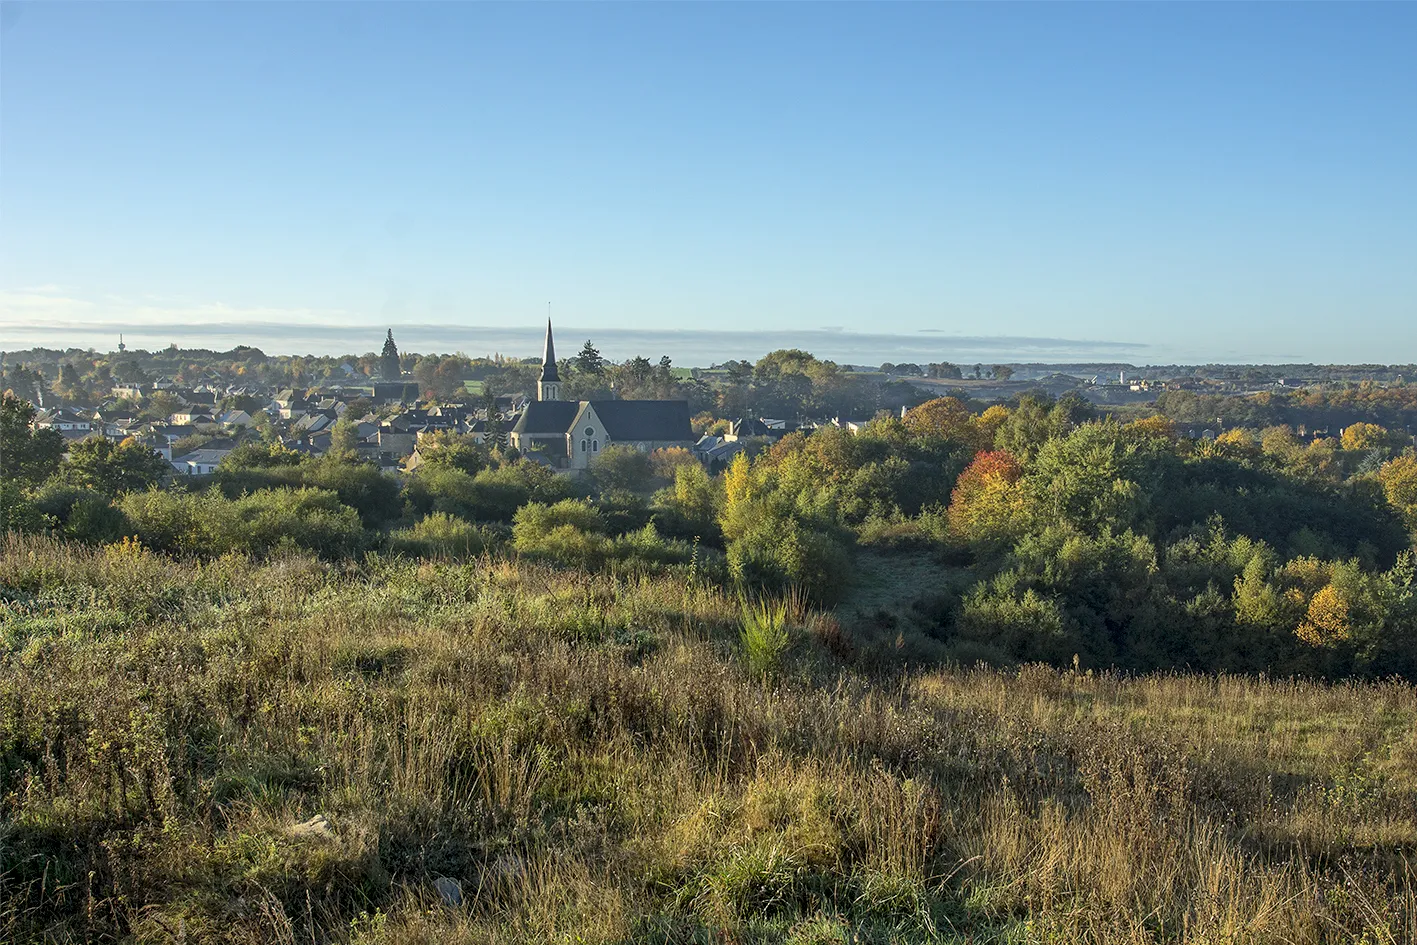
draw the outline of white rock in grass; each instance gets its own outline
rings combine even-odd
[[[455,907],[461,905],[463,898],[463,892],[460,882],[448,877],[438,877],[432,884],[446,906]]]
[[[300,838],[334,838],[333,828],[327,818],[322,814],[317,814],[305,822],[291,826],[288,831],[293,836]]]

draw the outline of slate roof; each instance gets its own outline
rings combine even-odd
[[[189,464],[200,465],[219,464],[232,450],[224,449],[202,448],[175,458],[171,461],[176,464]]]
[[[580,403],[573,401],[538,401],[527,404],[511,431],[519,435],[556,434],[566,434],[580,410]]]
[[[539,379],[543,382],[559,382],[559,374],[555,356],[550,317],[548,320],[543,359],[542,372]]]
[[[599,400],[589,402],[612,440],[651,441],[693,441],[688,402],[683,400]]]
[[[754,436],[770,436],[770,428],[761,419],[753,418],[743,418],[732,422],[730,433],[741,437]]]

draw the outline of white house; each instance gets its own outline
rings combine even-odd
[[[180,475],[209,475],[215,472],[221,462],[231,451],[227,449],[198,449],[174,459],[169,460],[176,473]]]

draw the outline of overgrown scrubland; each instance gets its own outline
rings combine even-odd
[[[172,559],[127,541],[96,548],[45,537],[7,537],[0,555],[0,941],[277,942],[989,942],[1417,942],[1417,692],[1401,682],[1325,684],[1223,676],[1123,676],[1026,666],[1014,670],[910,668],[889,641],[875,648],[831,613],[786,601],[787,647],[744,653],[744,602],[677,565],[649,577],[605,563],[593,572],[506,558],[323,561],[299,554]],[[449,906],[434,885],[444,877],[460,884],[461,903]]]

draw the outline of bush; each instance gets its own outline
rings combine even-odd
[[[487,535],[473,524],[443,512],[433,512],[411,527],[393,532],[390,537],[391,549],[396,553],[420,557],[433,557],[455,559],[463,559],[481,554],[488,546]]]
[[[125,534],[125,524],[117,510],[105,511],[112,508],[110,498],[105,494],[57,478],[52,479],[34,494],[32,502],[34,509],[45,523],[54,525],[60,534],[81,541],[98,542],[115,540]]]
[[[609,445],[594,458],[591,464],[591,474],[598,488],[604,491],[622,490],[632,492],[644,489],[648,486],[653,475],[649,456],[633,447],[622,445]]]
[[[614,539],[610,544],[610,554],[615,560],[638,566],[647,570],[668,565],[689,563],[695,556],[694,546],[688,542],[674,539],[666,540],[652,524],[646,524],[640,529]]]
[[[131,524],[121,510],[115,507],[105,495],[89,494],[78,499],[70,508],[63,531],[69,537],[92,544],[98,544],[118,541],[128,534]]]
[[[586,500],[565,499],[552,505],[536,502],[528,503],[516,512],[513,527],[513,542],[519,553],[550,558],[563,563],[573,563],[591,567],[602,564],[609,552],[609,543],[604,535],[605,523],[599,512]]]
[[[44,527],[45,517],[39,510],[35,503],[17,481],[0,482],[0,532],[11,531],[38,532]]]
[[[221,468],[230,471],[240,469],[262,469],[298,466],[304,464],[305,458],[301,453],[288,449],[279,443],[246,443],[235,447],[222,461]]]
[[[701,465],[696,462],[692,465],[682,465],[675,468],[673,486],[656,494],[654,500],[654,521],[661,531],[668,535],[689,540],[697,538],[708,544],[721,547],[723,536],[717,520],[722,501],[721,486],[707,474]]]
[[[224,463],[215,474],[215,481],[228,498],[235,499],[244,494],[268,490],[310,488],[334,492],[340,503],[355,510],[364,524],[371,528],[383,526],[403,514],[398,482],[371,464],[342,462],[327,458],[290,465],[282,465],[274,461],[268,466],[245,466],[229,468]]]
[[[73,445],[60,473],[74,485],[95,490],[110,495],[146,489],[172,473],[171,465],[150,447],[130,438],[116,444],[100,436],[92,436]]]
[[[728,550],[728,564],[731,575],[742,587],[772,590],[798,587],[816,602],[829,603],[838,600],[847,582],[849,563],[845,548],[828,534],[808,528],[794,519],[766,518],[730,544]]]
[[[230,501],[217,492],[190,494],[156,491],[130,494],[122,499],[121,508],[144,546],[171,553],[213,557],[232,552],[262,555],[283,548],[308,550],[332,561],[357,554],[365,545],[365,535],[355,511],[343,505],[334,492],[303,488],[262,490]]]

